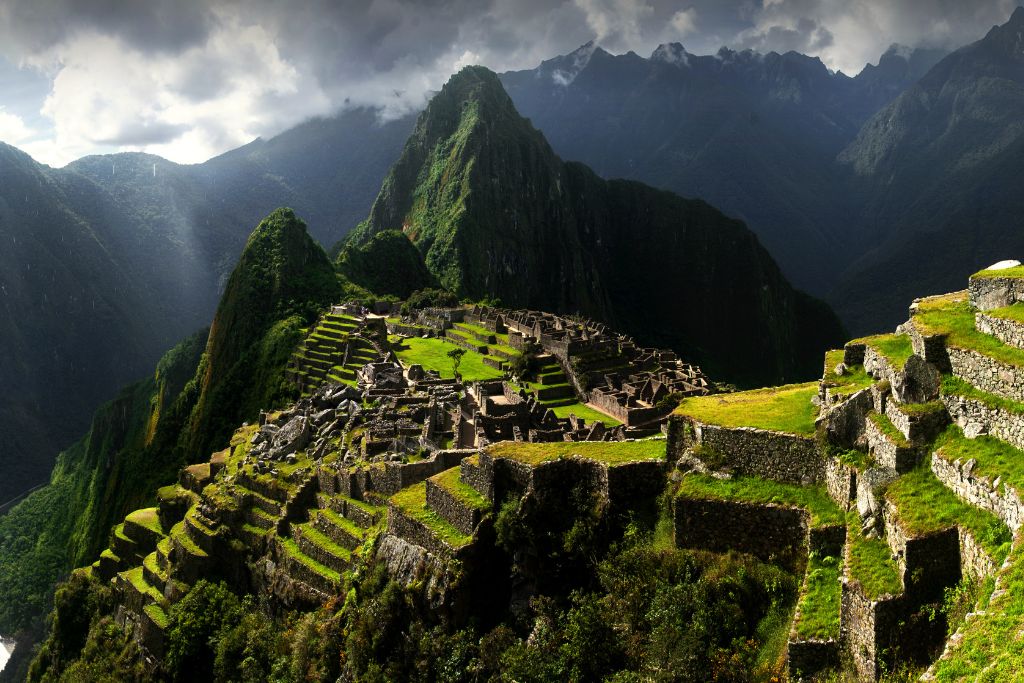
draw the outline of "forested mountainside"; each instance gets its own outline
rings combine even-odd
[[[290,210],[279,210],[264,219],[253,232],[230,279],[209,332],[197,333],[174,348],[159,362],[150,378],[129,386],[96,413],[87,435],[61,454],[48,483],[0,519],[0,594],[6,597],[0,610],[0,633],[40,632],[42,611],[48,609],[55,580],[102,550],[111,527],[129,511],[154,502],[157,488],[174,480],[179,469],[197,460],[208,444],[224,441],[241,421],[256,419],[260,410],[292,396],[296,390],[284,382],[284,368],[304,329],[323,308],[343,294],[329,259]]]
[[[772,377],[790,379],[813,375],[817,364],[809,359],[841,337],[841,325],[825,305],[792,289],[752,232],[700,200],[689,200],[631,181],[604,181],[583,165],[562,162],[531,123],[520,116],[495,75],[483,68],[467,68],[452,78],[421,115],[401,157],[386,179],[368,219],[354,231],[348,243],[361,246],[383,231],[401,231],[419,248],[428,270],[449,290],[474,300],[494,296],[508,306],[581,313],[617,327],[651,343],[674,348],[723,379],[750,384]]]
[[[0,503],[45,480],[57,453],[87,429],[91,413],[125,384],[141,378],[174,343],[207,323],[252,226],[279,205],[300,206],[311,219],[311,232],[322,244],[331,244],[365,216],[387,168],[397,156],[412,124],[411,119],[380,124],[374,111],[354,110],[330,119],[310,121],[268,141],[261,140],[197,166],[182,166],[152,155],[125,154],[85,157],[60,170],[46,167],[11,147],[0,145],[0,321],[0,384],[10,389],[0,399],[0,468]],[[51,418],[58,411],[63,418],[56,424]]]

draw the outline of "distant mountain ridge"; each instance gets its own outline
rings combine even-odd
[[[386,179],[367,220],[354,231],[348,244],[363,245],[378,233],[400,230],[419,248],[428,269],[446,288],[468,298],[498,297],[505,305],[583,314],[611,324],[652,343],[672,346],[706,367],[710,375],[750,384],[768,377],[794,379],[817,372],[803,361],[839,338],[842,328],[826,306],[792,289],[752,232],[701,201],[689,200],[630,181],[605,181],[581,164],[562,162],[531,123],[519,115],[495,74],[481,67],[468,67],[452,77],[419,118],[405,149]]]
[[[631,178],[690,197],[702,198],[729,215],[742,219],[756,233],[791,280],[815,294],[827,293],[836,272],[844,268],[860,245],[846,228],[854,207],[844,189],[845,173],[835,162],[836,156],[855,136],[865,120],[924,73],[943,54],[935,51],[908,51],[894,47],[855,78],[829,71],[820,60],[793,52],[763,54],[722,49],[713,56],[690,55],[678,42],[660,45],[647,60],[631,52],[616,57],[590,43],[565,56],[547,60],[535,69],[501,74],[501,79],[520,112],[543,132],[560,157],[585,163],[605,178]]]

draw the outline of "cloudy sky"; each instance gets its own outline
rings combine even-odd
[[[181,162],[198,162],[261,136],[268,137],[312,116],[328,114],[347,106],[373,104],[394,115],[416,108],[460,66],[478,62],[499,71],[534,67],[543,59],[567,53],[592,38],[612,53],[633,50],[646,57],[662,42],[679,41],[693,54],[713,53],[722,45],[765,52],[795,50],[818,56],[831,68],[854,75],[892,44],[954,48],[980,38],[992,26],[1006,21],[1018,0],[494,0],[0,0],[0,140],[24,149],[38,160],[58,167],[85,154],[141,149]]]

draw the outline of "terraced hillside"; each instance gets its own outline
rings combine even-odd
[[[322,382],[331,382],[356,387],[356,374],[364,365],[382,360],[378,336],[380,325],[373,327],[367,324],[367,317],[353,315],[336,308],[324,315],[295,352],[289,364],[289,377],[298,384],[303,395],[308,395]]]
[[[1024,269],[985,271],[972,276],[967,291],[915,300],[909,320],[892,334],[862,338],[826,355],[824,375],[815,392],[807,385],[684,400],[671,422],[669,453],[688,474],[682,479],[676,510],[677,542],[806,561],[805,583],[790,637],[788,666],[791,675],[820,673],[850,660],[856,676],[871,680],[902,666],[918,667],[929,680],[1011,680],[1018,676],[1023,656],[1012,640],[1024,625],[1018,531],[1024,523],[1024,507],[1019,494],[1024,480],[1024,348]],[[712,478],[703,472],[729,472],[731,479]]]

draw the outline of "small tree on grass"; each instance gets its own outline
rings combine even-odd
[[[461,363],[462,359],[466,352],[466,349],[457,348],[448,351],[447,356],[452,359],[454,376],[457,381],[461,381],[461,377],[459,371],[459,367]]]

